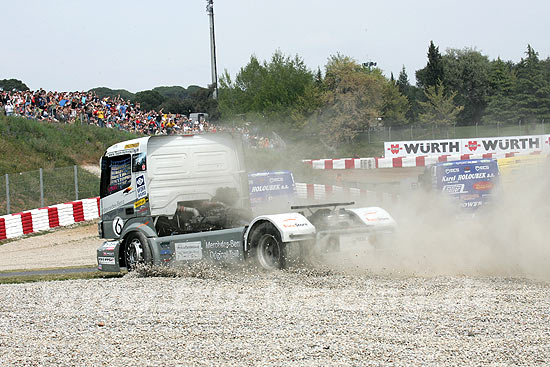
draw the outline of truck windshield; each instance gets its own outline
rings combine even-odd
[[[130,154],[124,155],[110,157],[104,156],[101,161],[101,179],[100,196],[103,198],[120,191],[130,186],[131,182],[132,163]]]

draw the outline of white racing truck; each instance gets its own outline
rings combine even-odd
[[[98,225],[99,236],[108,240],[97,251],[98,270],[116,272],[125,269],[131,272],[138,264],[155,265],[180,265],[200,261],[235,263],[251,260],[261,267],[269,270],[285,268],[292,253],[301,256],[315,250],[329,251],[338,249],[341,237],[356,234],[365,237],[393,231],[395,222],[386,211],[378,207],[360,208],[343,208],[354,203],[335,203],[319,205],[305,205],[292,207],[296,212],[252,216],[250,209],[248,178],[244,165],[242,145],[239,138],[224,134],[217,133],[201,135],[144,137],[119,143],[110,147],[101,159],[100,209],[101,219]]]

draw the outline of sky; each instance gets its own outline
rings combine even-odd
[[[529,43],[543,60],[550,56],[547,28],[550,2],[543,0],[510,1],[506,0],[388,0],[384,1],[352,0],[343,1],[325,0],[214,0],[215,31],[218,75],[227,70],[233,78],[252,56],[268,61],[277,49],[287,56],[299,55],[311,70],[323,69],[329,57],[338,53],[351,57],[361,63],[373,60],[388,78],[392,71],[396,78],[404,65],[411,83],[415,83],[414,72],[426,65],[428,45],[432,39],[442,54],[449,48],[475,48],[491,59],[500,58],[517,62],[523,57]],[[206,86],[211,83],[210,46],[210,30],[205,0],[90,0],[0,0],[2,31],[0,35],[0,79],[20,79],[31,88],[62,91],[86,90],[101,86],[135,92],[161,86]]]

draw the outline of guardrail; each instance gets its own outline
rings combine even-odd
[[[409,157],[383,158],[384,157],[358,158],[324,159],[303,160],[302,162],[309,165],[314,169],[332,170],[353,169],[366,169],[389,168],[424,167],[434,163],[470,159],[486,159],[490,158],[497,159],[525,155],[533,155],[542,154],[541,150],[523,154],[515,153],[483,153],[485,154],[440,155]]]
[[[13,213],[17,213],[39,207],[44,207],[72,200],[94,197],[99,194],[99,177],[77,165],[73,166],[43,169],[41,168],[36,170],[24,172],[4,174],[0,177],[0,215],[4,215]]]
[[[0,240],[15,238],[26,234],[30,234],[48,230],[98,218],[100,214],[99,201],[99,197],[84,199],[50,206],[14,214],[0,216]]]
[[[356,199],[373,199],[378,202],[385,203],[394,202],[398,199],[398,195],[379,191],[374,191],[340,186],[319,184],[295,183],[296,191],[296,195],[298,199],[317,200],[325,200],[335,196],[344,196]]]
[[[26,235],[49,230],[99,218],[100,214],[100,197],[83,199],[31,210],[19,213],[0,216],[0,240],[10,239]],[[296,183],[296,196],[298,199],[315,200],[326,200],[339,195],[345,195],[352,198],[359,199],[365,199],[372,198],[379,202],[394,202],[398,199],[397,195],[361,189],[330,185],[300,183]]]

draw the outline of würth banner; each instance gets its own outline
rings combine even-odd
[[[500,137],[478,138],[456,139],[434,140],[384,142],[384,156],[387,158],[402,157],[411,157],[441,155],[472,154],[501,153],[527,153],[535,151],[550,151],[550,135],[533,135],[529,136]]]

